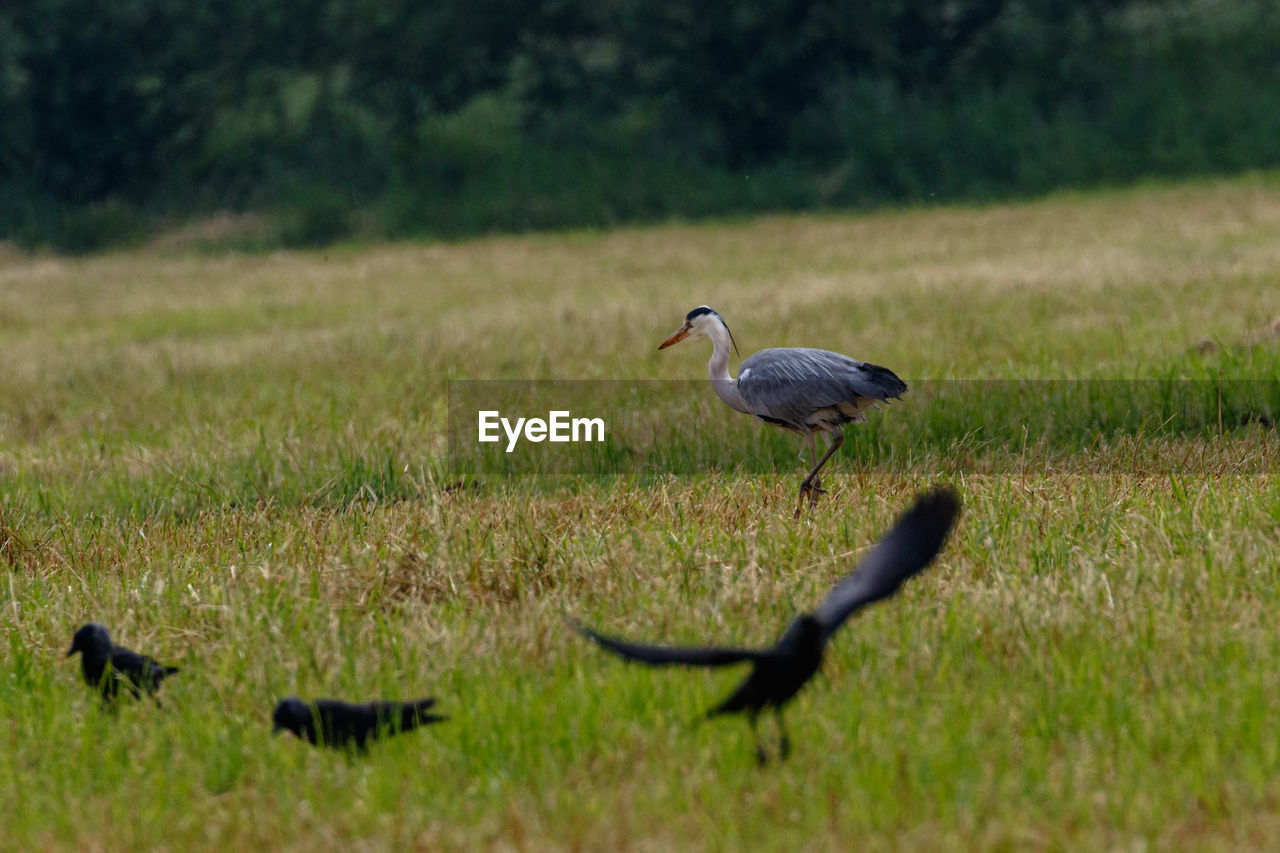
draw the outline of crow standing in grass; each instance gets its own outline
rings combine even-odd
[[[652,665],[672,664],[717,667],[751,660],[753,669],[732,695],[708,712],[707,716],[745,712],[752,728],[758,761],[763,764],[768,760],[756,726],[760,712],[771,708],[776,715],[780,736],[779,749],[781,759],[789,754],[790,744],[782,714],[784,706],[819,669],[826,644],[837,629],[860,608],[895,594],[901,583],[927,566],[942,547],[959,511],[959,498],[949,489],[940,489],[919,498],[849,576],[840,581],[813,612],[797,617],[773,647],[765,649],[711,648],[686,648],[637,644],[605,636],[571,620],[570,624],[583,635],[624,658]]]
[[[446,716],[428,713],[437,700],[429,698],[405,702],[378,701],[361,704],[348,703],[334,699],[319,699],[309,703],[297,697],[288,697],[278,703],[273,713],[273,734],[286,729],[314,744],[340,748],[354,747],[363,752],[369,741],[411,730],[418,726],[448,720]]]
[[[88,623],[77,630],[67,657],[80,653],[83,676],[89,686],[100,692],[105,701],[114,701],[122,684],[136,700],[144,692],[160,703],[155,694],[164,678],[179,672],[179,668],[163,666],[150,657],[113,644],[106,628],[99,623]]]

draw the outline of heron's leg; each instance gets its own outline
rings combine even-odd
[[[817,464],[816,444],[814,431],[810,430],[804,433],[807,442],[811,467],[810,474],[802,481],[795,515],[798,519],[803,507],[805,493],[812,493],[814,489],[818,494],[822,493],[820,482],[814,475]]]
[[[806,491],[810,492],[810,507],[815,506],[819,494],[824,493],[814,485],[817,480],[819,472],[836,450],[843,444],[843,431],[835,430],[830,433],[830,444],[827,451],[802,482],[800,490],[800,503],[796,511],[796,517],[799,516]]]
[[[767,764],[768,760],[768,756],[760,739],[758,724],[758,710],[752,709],[749,713],[748,719],[754,741],[756,758],[758,766],[763,766]]]
[[[791,749],[791,743],[788,730],[786,726],[782,708],[776,706],[775,713],[779,734],[779,754],[780,760],[784,760],[789,756]]]
[[[820,467],[817,462],[815,433],[811,431],[808,435],[810,454],[811,471],[810,478],[810,487],[809,491],[812,499],[817,494],[824,494],[825,492],[821,487],[821,482],[817,474],[817,469]]]
[[[805,431],[804,436],[807,443],[809,454],[809,459],[811,467],[816,463],[816,448],[813,431]],[[802,447],[801,451],[798,455],[803,462],[804,456],[804,451]]]
[[[818,495],[828,493],[820,487],[819,471],[843,441],[843,431],[838,431],[833,434],[827,433],[828,448],[826,453],[816,465],[812,475],[813,479],[810,495],[810,507],[816,506]]]

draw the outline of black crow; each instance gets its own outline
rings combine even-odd
[[[943,488],[921,496],[849,575],[839,581],[814,612],[797,616],[774,646],[766,649],[717,648],[689,648],[636,644],[603,635],[570,619],[575,630],[621,657],[651,665],[673,664],[715,667],[750,661],[754,666],[745,681],[707,716],[745,711],[750,722],[760,763],[767,760],[756,725],[761,711],[772,708],[778,721],[781,757],[785,758],[791,748],[781,709],[819,669],[825,647],[834,632],[853,614],[864,606],[893,595],[904,581],[927,566],[942,547],[959,511],[959,499],[953,491]]]
[[[163,666],[150,657],[113,644],[106,628],[99,623],[88,623],[77,630],[67,657],[80,653],[83,676],[89,686],[100,692],[106,702],[116,698],[122,684],[136,700],[144,692],[153,697],[159,706],[159,701],[155,694],[164,678],[179,672],[179,668]]]
[[[286,729],[314,744],[340,748],[354,747],[363,752],[369,741],[411,730],[419,726],[448,720],[446,716],[428,713],[437,700],[429,698],[405,702],[381,701],[355,704],[333,699],[318,699],[309,703],[297,697],[288,697],[278,703],[273,713],[273,734]]]

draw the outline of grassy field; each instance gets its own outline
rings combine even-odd
[[[10,849],[805,849],[1215,849],[1270,848],[1280,832],[1280,630],[1280,452],[1273,400],[1280,359],[1280,178],[1263,176],[986,207],[815,217],[266,255],[229,254],[171,241],[136,252],[67,259],[0,250],[0,616],[6,649],[0,680],[0,846]],[[766,346],[817,345],[889,365],[920,390],[857,429],[825,473],[830,494],[799,522],[792,519],[799,443],[720,407],[707,386],[690,401],[751,439],[701,449],[714,461],[572,478],[484,477],[459,485],[446,455],[446,382],[469,379],[701,379],[707,342],[655,350],[691,308],[706,302],[726,316],[745,355]],[[614,633],[684,642],[764,643],[823,594],[922,487],[942,480],[961,489],[966,513],[938,565],[838,635],[821,676],[792,705],[793,758],[761,771],[741,721],[692,722],[731,688],[739,672],[644,670],[605,655],[565,629],[565,609]],[[348,758],[270,734],[270,707],[284,694],[362,698],[437,695],[451,721]],[[104,714],[63,655],[78,623],[103,620],[119,641],[184,669],[163,688],[164,710],[141,702]],[[1163,416],[1158,398],[1109,395],[1109,387],[1183,389],[1208,407],[1186,422]],[[1085,411],[1046,392],[1051,378],[1092,390]]]

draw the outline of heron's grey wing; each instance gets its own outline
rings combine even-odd
[[[875,400],[895,399],[907,390],[906,386],[891,370],[830,351],[807,348],[776,348],[759,351],[741,363],[737,384],[739,392],[754,414],[799,424],[816,409],[847,403],[860,397]]]
[[[856,569],[837,584],[812,614],[829,636],[855,612],[866,605],[893,595],[904,581],[927,566],[941,549],[959,512],[959,498],[951,489],[941,488],[919,497],[911,508],[901,515],[893,527],[859,563]]]
[[[567,617],[566,621],[579,633],[606,649],[625,658],[651,665],[666,665],[673,664],[695,666],[717,667],[760,658],[763,654],[755,650],[711,647],[701,648],[664,646],[633,643],[603,635]]]

